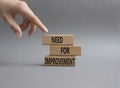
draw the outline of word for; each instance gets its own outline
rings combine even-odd
[[[61,54],[70,54],[70,48],[68,47],[61,47]]]

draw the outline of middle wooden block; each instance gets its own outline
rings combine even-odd
[[[63,45],[59,46],[55,46],[51,45],[50,48],[50,55],[70,55],[79,56],[77,55],[81,56],[81,46],[77,45],[79,46],[77,46]]]

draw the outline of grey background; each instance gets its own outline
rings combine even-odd
[[[44,63],[44,55],[49,54],[49,46],[42,45],[42,36],[44,33],[38,29],[31,39],[27,35],[27,31],[23,33],[23,37],[19,40],[16,36],[11,30],[8,25],[0,21],[0,88],[79,88],[116,88],[120,88],[120,30],[120,0],[26,0],[30,7],[36,14],[46,26],[49,29],[49,33],[55,33],[60,34],[58,33],[66,34],[64,33],[71,34],[75,34],[75,40],[74,45],[82,45],[83,49],[82,50],[82,56],[77,56],[76,67],[56,67],[42,66]]]

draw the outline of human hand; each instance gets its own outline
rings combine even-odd
[[[36,27],[38,27],[44,32],[48,32],[47,28],[44,26],[44,25],[32,11],[29,7],[26,2],[18,0],[0,0],[0,15],[3,20],[9,24],[9,25],[16,34],[19,38],[20,37],[22,36],[22,32],[25,31],[30,25],[30,29],[28,35],[30,36],[36,31]],[[22,16],[23,17],[23,21],[21,25],[18,24],[14,19],[17,14]]]

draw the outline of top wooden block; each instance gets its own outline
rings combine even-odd
[[[46,34],[42,36],[42,44],[45,45],[62,45],[60,44],[67,45],[65,44],[69,45],[73,45],[74,41],[74,35],[72,34]]]

